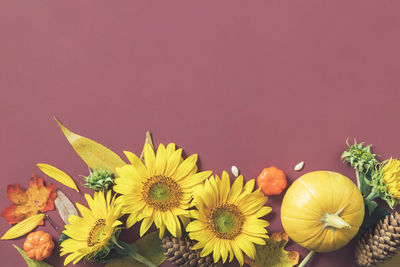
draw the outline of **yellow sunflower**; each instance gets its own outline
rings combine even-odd
[[[187,216],[195,188],[211,175],[211,171],[197,172],[197,155],[195,154],[190,156],[184,160],[182,158],[182,149],[175,149],[175,144],[171,143],[166,147],[160,143],[156,155],[150,145],[146,144],[144,150],[145,166],[142,162],[136,155],[130,152],[124,152],[131,164],[116,169],[118,178],[115,179],[114,191],[122,195],[118,199],[122,206],[122,213],[130,214],[127,220],[127,228],[142,220],[140,231],[141,237],[147,231],[154,222],[157,228],[160,229],[160,238],[162,238],[166,228],[174,237],[181,237],[181,227],[178,216]]]
[[[216,175],[207,180],[202,188],[196,191],[193,202],[197,210],[191,210],[191,217],[196,219],[187,225],[186,229],[189,233],[190,239],[200,241],[191,249],[202,249],[201,256],[203,257],[213,253],[213,257],[215,264],[221,257],[224,264],[229,254],[230,262],[236,257],[241,266],[244,262],[243,251],[249,258],[253,259],[255,255],[255,244],[265,245],[264,239],[268,237],[266,228],[269,224],[268,222],[259,218],[264,216],[270,212],[272,208],[264,206],[267,200],[263,193],[259,190],[253,191],[255,180],[253,179],[248,182],[243,186],[243,177],[240,175],[235,181],[231,188],[229,175],[224,170],[221,179]]]
[[[382,178],[384,181],[387,189],[392,195],[396,200],[400,200],[400,160],[391,158],[386,162],[384,163]]]
[[[61,243],[61,256],[68,254],[63,264],[66,265],[72,261],[74,264],[83,258],[83,259],[90,260],[98,256],[106,256],[108,253],[112,244],[112,239],[115,233],[119,230],[118,226],[122,224],[118,219],[121,215],[120,207],[116,205],[115,198],[111,197],[111,192],[109,190],[105,198],[104,192],[100,191],[101,192],[95,192],[93,199],[87,194],[84,195],[90,208],[88,208],[77,203],[75,204],[80,212],[82,217],[71,215],[68,219],[71,225],[66,225],[63,233],[69,237]]]

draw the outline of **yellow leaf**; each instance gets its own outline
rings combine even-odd
[[[38,163],[37,166],[40,170],[50,177],[63,184],[79,192],[79,191],[73,179],[67,174],[61,170],[51,165],[42,163]]]
[[[31,231],[35,228],[41,223],[45,216],[45,215],[46,214],[42,213],[30,217],[22,221],[15,225],[6,232],[1,238],[2,240],[9,239],[14,239],[22,236]]]
[[[246,255],[245,262],[252,267],[291,267],[298,264],[299,258],[299,253],[296,251],[286,251],[284,248],[288,241],[288,235],[284,232],[280,232],[276,233],[273,233],[270,238],[265,240],[267,245],[255,245],[256,251],[256,256],[252,261]]]
[[[100,168],[106,168],[114,172],[116,167],[121,167],[127,164],[118,156],[118,155],[106,147],[88,138],[79,135],[72,132],[68,129],[59,121],[55,117],[55,119],[69,142],[77,153],[88,166],[93,169]]]

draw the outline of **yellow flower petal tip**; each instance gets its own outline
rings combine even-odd
[[[43,163],[38,163],[37,166],[41,171],[50,177],[61,183],[66,186],[75,190],[79,193],[79,190],[76,185],[73,179],[67,174],[63,171],[51,165]]]

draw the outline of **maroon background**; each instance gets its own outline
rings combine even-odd
[[[326,169],[340,172],[354,179],[354,172],[339,160],[347,137],[374,143],[381,157],[398,156],[399,141],[400,36],[400,3],[396,1],[264,1],[101,1],[29,1],[1,0],[0,5],[0,108],[1,210],[10,204],[6,197],[6,184],[18,183],[26,187],[32,173],[41,174],[34,164],[45,161],[67,171],[81,183],[80,175],[87,175],[87,168],[66,141],[52,117],[56,115],[72,130],[92,138],[119,153],[126,149],[140,154],[146,130],[151,130],[157,143],[175,142],[189,154],[199,153],[202,169],[210,169],[219,173],[235,164],[247,178],[255,178],[264,166],[276,165],[285,170],[291,182],[307,171]],[[309,266],[353,266],[353,243],[337,252],[316,255]],[[23,266],[23,261],[11,244],[22,246],[23,239],[0,242],[1,266]],[[283,230],[279,219],[281,197],[272,197],[268,203],[272,208],[270,232]],[[75,201],[84,202],[83,195],[53,182]],[[302,160],[306,162],[306,169],[300,173],[293,172],[294,165]],[[0,232],[4,233],[9,227],[5,219],[0,219]],[[60,267],[63,261],[55,255],[48,261]],[[50,215],[59,226],[63,224],[55,210]],[[289,249],[299,250],[303,258],[307,251],[291,243]],[[58,237],[50,225],[43,228]],[[133,233],[125,239],[132,240],[137,236]]]

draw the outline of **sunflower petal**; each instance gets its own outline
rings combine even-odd
[[[198,156],[196,155],[198,154],[193,154],[184,160],[178,167],[175,173],[176,180],[179,180],[188,175],[193,169],[196,164]]]
[[[202,171],[204,172],[199,172],[190,176],[185,179],[182,180],[181,183],[180,183],[183,188],[192,188],[197,185],[201,183],[210,176],[212,172],[210,171]]]
[[[238,246],[235,241],[232,241],[231,244],[232,249],[234,254],[240,265],[241,267],[244,263],[244,259],[243,254],[239,247]]]
[[[236,242],[238,246],[250,259],[254,259],[255,255],[255,249],[254,245],[250,242],[242,238],[237,240],[236,241]]]
[[[167,164],[165,172],[165,175],[169,177],[173,176],[173,175],[177,168],[179,164],[181,159],[182,149],[178,149],[171,154],[171,156],[169,156],[167,160]]]
[[[153,221],[152,217],[147,217],[145,218],[144,218],[141,224],[140,231],[140,237],[142,237],[147,231],[150,227],[152,225]]]
[[[167,162],[165,146],[162,144],[160,144],[157,151],[156,156],[155,168],[156,170],[155,172],[158,174],[164,174]]]
[[[153,149],[150,144],[148,144],[146,143],[144,147],[144,158],[146,166],[150,176],[152,176],[156,174],[155,161],[155,154]]]
[[[177,228],[174,217],[170,211],[166,211],[165,213],[164,211],[165,217],[165,223],[168,230],[175,238],[177,234],[176,232],[178,230],[175,228]]]
[[[214,263],[217,263],[219,259],[221,256],[221,239],[217,239],[215,243],[213,253],[213,257]]]
[[[175,151],[175,145],[174,143],[170,143],[167,145],[166,152],[166,157],[169,158],[170,158]]]
[[[126,226],[127,228],[131,228],[138,220],[138,219],[137,215],[131,214],[130,214],[126,222]]]
[[[230,187],[230,179],[229,174],[225,171],[223,171],[221,177],[221,186],[220,201],[222,202],[226,202],[228,195]]]
[[[244,176],[240,175],[239,176],[235,181],[233,184],[228,196],[228,200],[226,200],[230,203],[234,203],[236,201],[242,190],[243,184],[243,177]]]
[[[144,177],[145,178],[149,177],[149,174],[145,166],[138,156],[133,153],[128,151],[124,151],[124,153],[130,162],[133,167],[136,171],[140,177]]]

